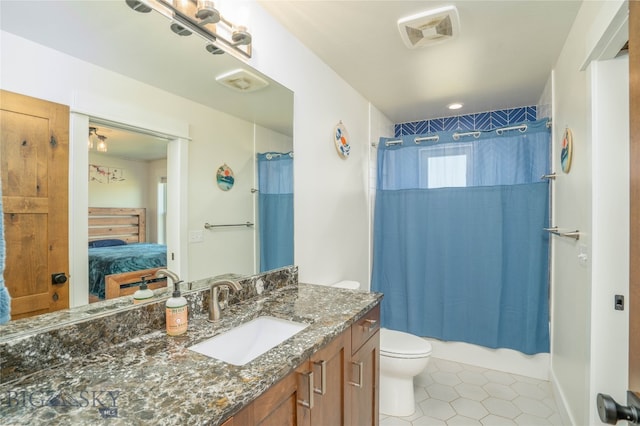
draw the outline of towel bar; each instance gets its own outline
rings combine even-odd
[[[571,231],[559,231],[557,227],[552,227],[550,228],[544,228],[544,230],[551,233],[551,234],[563,237],[572,238],[576,240],[579,240],[580,236],[580,232],[579,230]]]
[[[246,227],[250,227],[254,226],[254,224],[250,222],[244,222],[246,223],[232,224],[224,224],[212,225],[208,223],[205,223],[204,226],[205,229],[211,229],[221,227],[242,227],[242,226]]]

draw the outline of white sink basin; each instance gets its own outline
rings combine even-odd
[[[308,326],[308,324],[291,321],[268,316],[261,316],[219,335],[190,347],[188,349],[219,360],[238,366],[246,364],[299,332]]]

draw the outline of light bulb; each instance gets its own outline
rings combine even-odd
[[[102,152],[107,152],[107,145],[105,141],[106,137],[103,136],[99,136],[100,141],[98,142],[97,147],[97,151]]]

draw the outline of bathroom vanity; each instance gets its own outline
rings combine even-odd
[[[164,297],[142,305],[125,305],[82,319],[68,319],[74,315],[59,313],[37,321],[48,321],[48,325],[29,330],[18,322],[0,328],[1,383],[0,388],[0,417],[5,424],[162,424],[191,424],[232,425],[283,424],[319,425],[334,424],[378,424],[379,303],[383,295],[297,283],[297,269],[293,267],[240,280],[243,290],[232,294],[221,319],[213,323],[207,321],[208,280],[195,284],[193,290],[185,292],[190,308],[189,328],[185,336],[167,337],[162,324]],[[188,347],[230,330],[260,316],[269,316],[310,324],[302,331],[244,365],[234,365],[191,351]]]
[[[257,425],[266,424],[289,425],[378,425],[379,331],[380,310],[377,306],[367,312],[356,322],[311,356],[279,382],[225,423],[225,426]]]

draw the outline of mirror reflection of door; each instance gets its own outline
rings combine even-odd
[[[5,91],[0,91],[0,167],[2,182],[2,194],[5,243],[5,253],[0,253],[0,257],[4,257],[4,274],[0,273],[0,278],[11,296],[11,319],[18,319],[62,309],[69,307],[68,215],[68,189],[69,107]]]
[[[154,271],[167,265],[167,248],[166,244],[167,226],[167,140],[131,131],[90,122],[88,141],[89,173],[88,195],[89,209],[89,301],[92,302],[132,294],[143,279],[149,281],[151,288],[166,285],[166,281],[157,282],[153,275]]]

